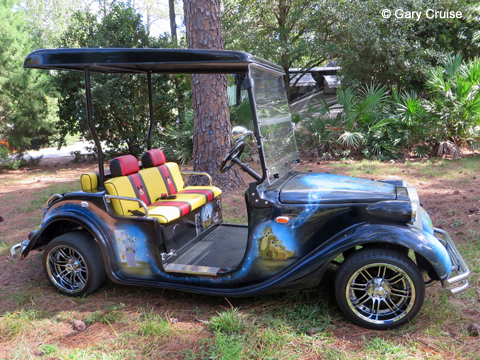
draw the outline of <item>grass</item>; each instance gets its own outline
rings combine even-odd
[[[79,185],[77,181],[73,181],[60,185],[60,186],[55,184],[47,186],[46,188],[37,194],[36,198],[32,201],[28,201],[21,204],[17,206],[16,211],[22,213],[30,213],[35,209],[39,208],[43,209],[47,201],[52,195],[56,193],[61,194],[69,192],[76,191],[79,189]]]
[[[337,307],[333,292],[336,267],[329,268],[320,286],[307,290],[242,299],[228,299],[143,287],[129,287],[107,283],[97,292],[87,297],[71,298],[57,294],[45,279],[41,269],[40,254],[29,257],[26,261],[17,262],[7,258],[9,248],[18,236],[24,236],[37,225],[45,202],[52,194],[79,189],[78,180],[46,184],[36,190],[32,200],[19,202],[12,192],[0,193],[0,201],[14,202],[11,210],[23,219],[0,227],[0,262],[2,278],[0,284],[0,359],[54,359],[157,359],[410,359],[479,359],[480,349],[477,338],[468,335],[467,326],[480,318],[479,300],[480,244],[480,215],[465,216],[469,208],[479,200],[480,158],[456,161],[436,160],[401,163],[384,163],[373,161],[330,163],[325,171],[371,179],[408,177],[408,181],[419,188],[420,197],[428,200],[434,224],[441,225],[451,233],[473,273],[470,290],[453,298],[447,297],[438,284],[428,288],[424,306],[415,320],[400,329],[384,332],[369,331],[353,325],[344,318]],[[247,223],[243,193],[239,192],[223,194],[223,216],[225,222]],[[470,186],[475,192],[456,197],[450,197],[456,186]],[[73,320],[83,320],[88,328],[81,334],[72,329]],[[0,184],[13,184],[7,176],[0,180]],[[477,176],[477,182],[471,184],[473,176]],[[47,173],[38,176],[51,176]]]
[[[209,330],[213,332],[214,338],[204,343],[199,354],[186,353],[187,358],[194,359],[212,358],[231,359],[297,359],[299,355],[296,350],[294,344],[297,340],[295,331],[286,325],[282,321],[276,320],[266,321],[260,317],[252,317],[242,312],[237,308],[230,308],[212,317],[208,326]]]
[[[125,321],[125,316],[123,309],[125,308],[125,304],[121,303],[117,306],[116,304],[109,304],[105,306],[103,310],[97,310],[87,316],[86,320],[86,324],[90,325],[95,322],[103,323],[106,324],[111,325],[111,323],[121,323]]]
[[[363,335],[362,337],[365,342],[364,348],[368,353],[373,354],[372,358],[404,358],[408,356],[410,352],[416,348],[411,348],[407,350],[406,348],[400,345],[394,343],[393,341],[379,337],[375,337],[367,340]]]
[[[26,335],[33,327],[35,320],[37,320],[37,313],[34,309],[28,310],[21,309],[12,313],[8,312],[4,313],[0,319],[0,339],[12,339],[17,337],[20,335]]]
[[[162,315],[158,314],[154,314],[152,307],[149,313],[144,310],[143,316],[138,319],[139,332],[143,336],[154,336],[158,338],[163,338],[170,337],[175,334],[175,331],[171,328],[169,318],[172,316],[169,314]]]

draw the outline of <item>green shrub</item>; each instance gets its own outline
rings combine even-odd
[[[480,139],[480,91],[479,87],[480,81],[480,58],[477,57],[470,61],[466,62],[461,55],[457,54],[456,56],[452,56],[443,62],[443,66],[432,69],[428,72],[426,85],[430,95],[425,106],[427,114],[436,129],[435,134],[436,139],[440,145],[444,142],[449,142],[459,147],[466,143],[468,145],[477,143]]]
[[[469,62],[464,62],[460,55],[446,59],[442,66],[431,70],[427,76],[427,93],[422,96],[413,91],[402,91],[394,88],[390,95],[386,87],[375,85],[368,85],[355,90],[351,88],[341,89],[337,92],[338,102],[343,108],[343,112],[335,114],[325,102],[321,102],[321,110],[310,109],[301,124],[308,132],[299,136],[305,138],[303,142],[305,148],[309,150],[312,156],[328,159],[343,156],[350,150],[360,149],[367,158],[381,159],[390,159],[409,154],[413,154],[419,157],[439,156],[449,153],[454,156],[461,154],[460,147],[466,144],[472,149],[478,147],[480,140],[480,59],[476,58]]]
[[[8,151],[2,150],[2,147],[0,147],[0,158],[1,162],[0,164],[0,168],[8,168],[14,170],[16,170],[24,166],[33,166],[38,165],[41,161],[44,155],[37,157],[32,157],[23,153],[18,153],[12,158],[10,153]]]
[[[184,164],[192,159],[193,149],[194,116],[192,110],[185,112],[182,118],[183,121],[179,120],[178,124],[172,125],[168,125],[165,130],[161,135],[162,136],[163,150],[166,156],[169,161],[175,161]]]

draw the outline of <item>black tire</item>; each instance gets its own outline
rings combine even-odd
[[[410,321],[415,317],[422,307],[425,295],[425,284],[421,273],[413,261],[405,255],[393,250],[374,248],[358,250],[344,261],[339,270],[336,277],[335,293],[337,301],[343,313],[353,322],[363,327],[378,330],[386,330],[396,328]]]
[[[71,296],[79,296],[91,294],[101,286],[106,277],[105,268],[99,245],[92,239],[83,233],[75,232],[70,232],[57,237],[50,242],[45,249],[43,259],[43,265],[44,271],[47,277],[52,284],[60,293]]]

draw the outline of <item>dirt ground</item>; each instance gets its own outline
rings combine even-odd
[[[79,301],[57,294],[48,283],[41,269],[41,258],[39,254],[31,254],[25,261],[18,261],[11,258],[9,250],[12,245],[26,239],[29,232],[40,223],[45,203],[58,187],[73,182],[66,191],[80,190],[80,175],[85,172],[96,170],[96,163],[83,163],[72,164],[69,158],[44,159],[38,166],[16,170],[0,170],[0,318],[6,312],[14,313],[18,306],[29,302],[46,313],[64,313],[79,308]],[[356,176],[376,180],[388,178],[399,178],[407,181],[418,189],[423,206],[431,216],[435,226],[448,230],[457,243],[463,244],[473,241],[480,243],[480,167],[466,167],[463,163],[454,161],[434,163],[379,163],[367,166],[355,161],[337,162],[318,162],[305,158],[296,170]],[[123,304],[121,309],[132,316],[138,316],[137,309],[140,304],[153,304],[164,311],[175,315],[174,327],[186,330],[181,340],[162,345],[158,354],[175,352],[175,348],[190,347],[193,352],[198,348],[198,339],[210,336],[201,321],[222,308],[228,308],[229,304],[223,299],[207,299],[202,295],[193,312],[191,305],[196,296],[188,294],[179,296],[177,292],[162,292],[156,289],[126,287],[109,283],[80,304],[85,313],[96,311],[107,303]],[[68,319],[60,319],[55,328],[50,329],[49,335],[42,337],[33,330],[24,342],[35,345],[39,341],[57,343],[59,347],[86,347],[112,337],[128,325],[95,322],[84,332],[74,332]],[[454,305],[463,309],[464,317],[463,323],[452,323],[445,329],[452,337],[460,339],[463,345],[480,354],[479,338],[464,339],[463,335],[466,323],[480,323],[479,295],[474,300],[450,300]],[[381,334],[369,331],[342,321],[342,326],[334,327],[334,335],[338,340],[337,348],[354,346],[362,337]],[[225,208],[231,213],[225,215],[233,217],[237,215],[246,221],[242,190],[221,195]],[[456,352],[436,346],[431,337],[411,335],[407,343],[413,339],[419,347],[439,356],[454,358]],[[436,285],[427,290],[427,296],[436,299],[440,286]],[[2,351],[14,345],[0,338],[0,359]],[[427,316],[420,313],[418,326],[428,322]],[[244,305],[244,300],[235,300],[234,306]],[[246,183],[251,181],[248,175],[244,174]],[[480,292],[477,286],[477,278],[472,286]],[[158,300],[159,293],[164,295]]]

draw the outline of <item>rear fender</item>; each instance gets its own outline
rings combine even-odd
[[[25,258],[31,250],[44,247],[57,236],[74,229],[80,227],[88,231],[99,245],[101,250],[105,265],[109,266],[111,262],[108,254],[115,253],[112,245],[113,241],[108,241],[109,233],[108,229],[103,221],[94,212],[86,212],[81,206],[69,206],[68,208],[60,209],[51,216],[47,217],[39,228],[31,234],[28,245],[21,254],[21,259]],[[58,227],[64,227],[69,229],[65,231],[59,231]]]

